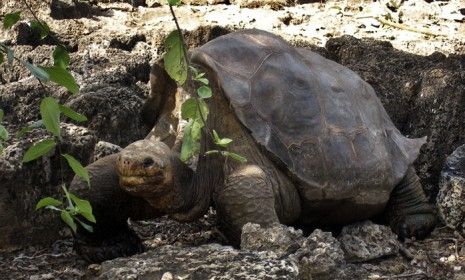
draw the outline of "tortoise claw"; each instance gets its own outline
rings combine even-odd
[[[399,224],[398,229],[398,236],[401,241],[403,241],[407,238],[415,237],[417,239],[423,239],[427,237],[433,230],[436,224],[437,220],[435,214],[417,214],[405,216]]]

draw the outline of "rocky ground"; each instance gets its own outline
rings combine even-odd
[[[73,253],[69,233],[54,216],[33,210],[38,198],[59,193],[59,175],[54,172],[59,166],[59,157],[54,153],[35,163],[25,165],[20,162],[25,148],[45,135],[44,129],[34,129],[25,139],[16,135],[20,128],[38,119],[38,103],[45,94],[41,87],[21,65],[0,65],[0,106],[5,112],[4,124],[12,136],[0,158],[0,244],[8,244],[10,249],[23,248],[0,252],[0,279],[66,279],[87,278],[116,279],[187,279],[199,279],[229,277],[254,279],[295,279],[298,272],[305,271],[316,279],[465,279],[465,242],[463,229],[465,186],[462,179],[439,180],[446,157],[465,142],[465,71],[465,3],[459,0],[443,1],[325,1],[305,4],[273,0],[208,1],[192,0],[190,4],[176,8],[181,27],[186,30],[188,45],[193,47],[233,30],[245,28],[259,28],[275,32],[297,46],[306,46],[354,70],[373,86],[394,122],[404,134],[414,137],[429,136],[416,165],[424,187],[433,203],[439,191],[441,211],[452,217],[454,229],[440,227],[425,241],[408,240],[402,246],[391,237],[388,247],[379,236],[390,236],[381,228],[363,224],[358,231],[348,227],[346,235],[333,233],[337,240],[325,233],[317,232],[306,238],[279,228],[269,234],[276,233],[279,246],[269,245],[270,252],[258,252],[251,242],[241,250],[211,244],[224,242],[216,228],[214,211],[195,223],[181,224],[165,219],[131,223],[151,250],[145,254],[89,267]],[[63,120],[65,144],[63,149],[87,163],[99,154],[96,143],[108,147],[103,141],[122,146],[144,137],[148,130],[140,121],[139,112],[146,94],[150,64],[163,53],[162,39],[174,28],[168,8],[155,0],[124,2],[108,1],[35,0],[29,1],[40,19],[46,20],[57,39],[72,49],[70,69],[81,86],[80,96],[70,96],[63,90],[53,86],[47,87],[53,96],[88,117],[89,121],[81,125]],[[41,43],[24,20],[11,31],[0,31],[0,40],[11,44],[17,56],[42,65],[50,63],[53,39],[47,38]],[[22,1],[7,0],[0,2],[0,14],[20,10],[24,19],[32,18]],[[282,253],[282,248],[296,247],[301,251]],[[251,227],[252,237],[260,236],[260,231]],[[65,179],[71,179],[71,170],[64,170]],[[439,184],[449,187],[440,192]],[[359,248],[358,253],[350,252],[353,247]],[[46,242],[52,246],[33,245]],[[360,233],[369,239],[358,238]]]

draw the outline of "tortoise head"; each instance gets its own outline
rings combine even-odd
[[[116,165],[119,176],[120,187],[127,192],[133,195],[148,198],[156,196],[161,196],[170,191],[173,181],[173,156],[171,151],[167,145],[159,141],[146,139],[132,143],[120,152]]]

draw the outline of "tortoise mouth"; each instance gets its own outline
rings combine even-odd
[[[146,193],[144,192],[156,193],[164,183],[166,178],[161,170],[153,175],[144,174],[138,175],[126,175],[120,174],[119,182],[121,187],[125,190],[132,193],[138,193],[136,192]]]

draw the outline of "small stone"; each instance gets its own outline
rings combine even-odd
[[[363,222],[354,224],[344,227],[339,238],[346,256],[346,260],[349,262],[361,262],[371,260],[382,257],[397,254],[400,246],[396,236],[389,227],[375,224],[370,221]]]
[[[303,235],[301,230],[296,230],[291,227],[276,223],[269,227],[262,228],[259,224],[248,223],[243,226],[241,238],[241,250],[262,251],[270,251],[275,253],[279,257],[285,256],[296,251],[300,248],[304,241]]]
[[[103,141],[99,141],[95,146],[94,148],[93,157],[93,161],[95,161],[106,156],[120,152],[123,149],[119,146],[108,142]]]
[[[338,275],[342,272],[345,264],[344,253],[338,240],[332,236],[331,232],[324,232],[318,229],[317,229],[305,240],[301,248],[294,254],[289,257],[298,263],[299,271],[299,277],[304,280],[319,279],[338,279]]]
[[[440,216],[447,225],[464,233],[465,233],[465,153],[465,144],[459,147],[446,159],[445,166],[442,170],[439,185],[439,191],[437,199],[437,204]]]
[[[167,272],[163,274],[161,278],[161,280],[173,280],[173,276],[172,273],[168,272]]]

